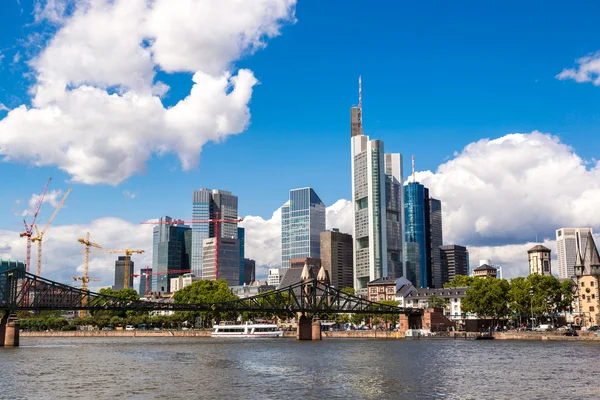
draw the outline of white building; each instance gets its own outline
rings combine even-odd
[[[581,253],[585,250],[587,241],[587,234],[592,232],[592,228],[561,228],[556,231],[558,270],[559,278],[566,279],[572,278],[575,274],[574,267],[576,262],[577,252]],[[580,245],[577,249],[577,236],[579,236],[579,241]]]
[[[275,286],[275,287],[279,286],[280,283],[283,275],[278,267],[274,269],[269,269],[268,274],[267,284],[271,286]]]
[[[551,268],[551,250],[544,246],[540,245],[536,245],[528,251],[528,257],[530,270],[530,274],[548,275],[552,275]]]
[[[430,305],[430,297],[433,295],[446,301],[444,313],[447,318],[454,320],[462,320],[468,316],[463,312],[461,302],[466,295],[467,287],[461,287],[457,288],[422,289],[405,290],[405,292],[397,292],[396,300],[400,302],[399,307],[416,308],[428,308]]]
[[[197,277],[193,274],[184,274],[184,275],[170,279],[170,288],[173,293],[185,287],[190,285],[194,282],[202,279],[203,278]]]
[[[404,231],[404,213],[402,159],[402,154],[384,154],[384,141],[372,140],[362,132],[362,109],[360,105],[351,109],[351,159],[352,181],[352,201],[354,209],[353,237],[354,287],[358,295],[366,295],[368,282],[385,277],[396,278],[407,275],[403,265]],[[386,197],[386,186],[390,194]]]

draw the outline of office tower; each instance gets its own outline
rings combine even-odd
[[[403,251],[404,245],[404,212],[403,179],[403,159],[401,154],[397,153],[393,154],[385,154],[386,198],[386,232],[388,275],[390,278],[395,279],[405,276]]]
[[[133,283],[134,263],[130,258],[130,256],[119,256],[115,263],[115,277],[113,289],[118,290],[126,288],[133,288]],[[128,280],[127,285],[125,288],[124,276],[126,260],[128,261],[129,267]]]
[[[240,245],[238,239],[222,238],[212,237],[203,240],[202,280],[209,280],[226,279],[229,286],[238,286],[240,278]]]
[[[250,284],[255,281],[256,281],[256,265],[255,260],[245,258],[244,261],[244,280],[243,284],[249,285]]]
[[[430,212],[428,198],[428,189],[421,184],[416,182],[410,182],[404,187],[405,195],[405,242],[418,243],[419,253],[419,287],[424,288],[430,287],[430,272],[428,268],[429,251],[431,242],[429,233],[430,222],[429,218]]]
[[[240,266],[239,277],[240,275],[239,284],[243,285],[246,280],[245,275],[245,229],[241,227],[237,227],[237,234],[240,246],[239,256],[240,260]]]
[[[351,235],[339,232],[339,230],[334,228],[330,231],[322,232],[320,235],[321,259],[321,264],[330,277],[331,285],[339,289],[350,287],[352,288],[354,284],[353,275],[353,240]]]
[[[148,267],[141,269],[140,274],[139,290],[138,291],[139,295],[142,297],[146,296],[146,291],[148,291],[148,293],[152,292],[151,277],[152,272],[152,268]]]
[[[406,277],[416,288],[420,287],[421,280],[420,267],[420,250],[418,242],[412,242],[406,241],[404,248],[406,271]]]
[[[469,254],[466,247],[458,245],[446,245],[444,246],[440,246],[440,256],[442,276],[442,285],[452,280],[457,275],[469,276]]]
[[[230,238],[237,239],[237,223],[219,223],[218,229],[215,222],[208,222],[209,219],[226,219],[233,220],[238,218],[238,198],[230,192],[222,190],[212,190],[204,188],[193,192],[193,204],[192,217],[194,221],[192,224],[192,261],[191,265],[192,273],[199,277],[202,277],[202,262],[203,258],[202,253],[204,239],[214,237],[217,230],[222,238]]]
[[[592,228],[561,228],[556,231],[557,249],[558,271],[559,278],[564,279],[571,278],[575,275],[574,270],[576,259],[577,249],[581,254],[586,248],[588,233],[592,233]],[[577,234],[580,238],[579,247],[577,247]]]
[[[190,227],[185,225],[169,224],[173,221],[170,217],[166,216],[160,219],[161,224],[155,226],[153,230],[153,261],[152,270],[158,274],[152,276],[152,291],[160,293],[170,293],[170,279],[182,273],[168,273],[172,271],[190,270],[191,251],[192,241],[192,231]]]
[[[430,228],[429,232],[430,240],[430,247],[429,262],[431,266],[430,268],[432,275],[431,283],[433,288],[443,288],[443,279],[444,277],[442,271],[440,253],[440,248],[443,244],[442,221],[442,210],[441,201],[433,198],[429,198],[429,214]]]
[[[403,210],[402,187],[402,156],[398,154],[385,154],[383,141],[373,140],[363,134],[362,119],[362,95],[359,83],[359,107],[351,107],[351,157],[352,179],[352,199],[354,210],[353,239],[353,249],[354,287],[357,294],[367,295],[367,282],[384,277],[397,277],[404,274],[403,259]]]
[[[326,208],[324,204],[312,188],[306,187],[307,188],[291,189],[289,195],[289,200],[282,206],[281,235],[282,262],[281,268],[289,268],[289,259],[307,257],[316,258],[320,258],[320,233],[326,230]]]
[[[551,275],[551,250],[541,245],[536,245],[528,251],[528,258],[529,264],[530,274]]]

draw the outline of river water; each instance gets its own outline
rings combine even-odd
[[[328,339],[318,342],[307,342],[288,339],[135,338],[22,338],[20,349],[0,348],[0,399],[110,399],[115,398],[140,399],[434,399],[553,399],[558,398],[581,399],[600,399],[600,343],[503,341]]]

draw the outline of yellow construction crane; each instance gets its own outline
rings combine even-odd
[[[82,289],[87,292],[88,288],[88,282],[92,280],[96,280],[96,278],[88,278],[89,266],[89,260],[90,248],[93,247],[101,249],[101,246],[96,243],[91,242],[90,237],[90,233],[87,231],[85,239],[81,238],[78,239],[78,242],[85,245],[84,268],[84,275],[81,277],[73,277],[73,280],[82,280]],[[85,306],[87,305],[87,296],[82,299],[82,305]],[[86,311],[81,309],[80,313],[80,317],[85,317]]]
[[[125,254],[124,277],[124,289],[128,288],[128,284],[131,273],[129,271],[129,262],[131,255],[135,253],[137,254],[141,254],[145,252],[144,250],[122,249],[112,249],[108,250],[102,250],[96,251],[93,253],[112,254]],[[116,286],[116,281],[114,285]],[[115,287],[115,289],[119,289],[117,288]]]
[[[31,242],[37,242],[38,247],[37,250],[37,262],[36,275],[40,276],[41,272],[42,256],[42,243],[43,237],[53,221],[59,211],[62,207],[66,199],[72,190],[73,189],[69,189],[58,204],[43,230],[40,232],[38,229],[37,225],[34,224],[34,228],[37,236],[31,238]]]

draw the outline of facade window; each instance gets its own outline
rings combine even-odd
[[[585,286],[583,281],[582,283],[581,281],[581,287],[584,287]]]
[[[596,309],[592,306],[590,307],[589,308],[590,312],[594,312],[595,310]]]
[[[592,299],[595,299],[595,294],[593,294],[591,295]]]
[[[387,289],[388,293],[394,293],[394,287],[388,287]]]
[[[590,286],[594,287],[592,286],[594,286],[594,282],[592,280],[590,283]]]
[[[370,289],[371,294],[372,293],[377,293],[377,289],[373,287]]]

